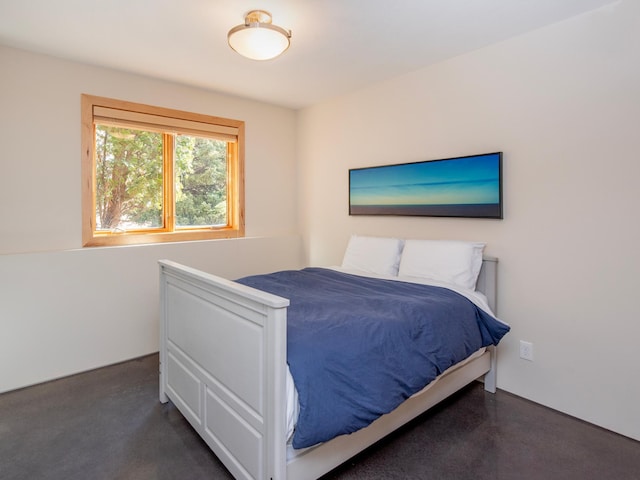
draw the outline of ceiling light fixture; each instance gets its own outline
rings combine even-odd
[[[290,45],[291,31],[288,31],[281,27],[272,24],[272,17],[269,12],[262,10],[252,10],[245,15],[245,23],[234,27],[229,31],[227,37],[229,46],[238,53],[250,59],[257,60],[268,60],[276,57],[282,54]]]

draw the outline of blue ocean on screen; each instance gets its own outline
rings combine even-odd
[[[350,214],[457,216],[486,217],[501,217],[501,153],[495,153],[466,157],[350,170]]]

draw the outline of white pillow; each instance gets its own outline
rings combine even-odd
[[[374,237],[352,235],[349,241],[342,263],[342,267],[380,275],[388,275],[397,276],[403,244],[403,240],[394,238]]]
[[[398,276],[418,277],[451,283],[474,291],[482,263],[483,251],[485,244],[473,242],[434,240],[406,240],[402,254]]]

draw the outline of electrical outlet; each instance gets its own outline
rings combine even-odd
[[[533,344],[530,342],[520,340],[520,358],[530,361],[533,361]]]

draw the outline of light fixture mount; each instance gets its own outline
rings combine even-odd
[[[245,25],[247,26],[253,23],[257,23],[272,24],[272,16],[269,11],[261,10],[252,10],[246,14],[245,19]]]
[[[251,10],[245,16],[245,23],[232,28],[228,33],[227,38],[229,46],[235,51],[241,55],[254,60],[268,60],[277,57],[287,50],[290,44],[291,32],[281,27],[272,24],[272,17],[270,13],[264,10]]]

